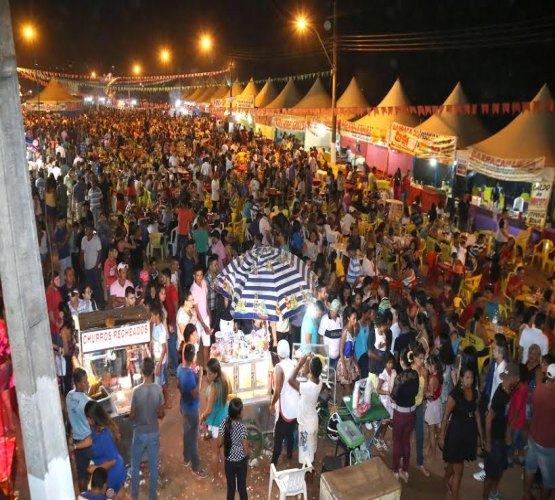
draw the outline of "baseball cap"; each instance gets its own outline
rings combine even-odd
[[[333,300],[330,305],[330,311],[338,312],[341,307],[341,303],[340,300],[336,298],[336,299]]]
[[[70,295],[73,296],[79,295],[79,290],[77,289],[73,289],[70,291]]]
[[[504,370],[500,375],[501,380],[504,380],[506,378],[519,377],[520,373],[519,368],[517,364],[513,362],[508,362],[510,363],[507,363]],[[554,373],[555,371],[555,365],[553,365],[554,367]]]
[[[117,269],[118,271],[123,269],[127,269],[128,267],[128,265],[124,262],[120,262],[117,267]]]
[[[552,380],[555,379],[555,363],[551,363],[553,364],[548,365],[546,375],[547,373],[547,378]]]
[[[278,342],[277,349],[277,353],[280,358],[288,358],[290,355],[290,347],[288,341],[285,339],[283,339]]]

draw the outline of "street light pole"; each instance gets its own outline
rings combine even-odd
[[[331,65],[332,75],[332,121],[331,144],[331,150],[330,152],[332,165],[336,164],[336,143],[337,127],[336,104],[336,90],[337,68],[337,42],[336,31],[337,9],[337,0],[333,0],[333,9],[332,54],[332,61]]]
[[[230,93],[229,106],[228,127],[228,133],[231,133],[232,116],[233,88],[233,81],[232,74],[233,64],[233,60],[231,60],[229,64],[230,82]]]
[[[296,19],[297,30],[302,31],[308,29],[312,31],[316,36],[321,46],[331,68],[332,84],[331,122],[332,130],[331,134],[330,149],[331,163],[336,164],[336,143],[337,127],[336,104],[337,60],[338,50],[336,32],[337,8],[337,0],[332,0],[333,4],[332,45],[332,52],[331,57],[317,29],[303,16]]]

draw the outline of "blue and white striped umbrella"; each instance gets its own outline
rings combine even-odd
[[[313,300],[317,276],[309,268],[304,261],[287,251],[269,246],[256,247],[234,259],[217,277],[216,283],[217,291],[232,301],[232,316],[237,319],[260,319],[274,321],[292,316]]]

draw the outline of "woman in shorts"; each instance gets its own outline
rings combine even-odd
[[[219,450],[217,441],[220,426],[226,418],[228,414],[228,404],[229,384],[226,378],[222,373],[221,366],[217,359],[211,358],[207,364],[207,379],[209,384],[206,390],[206,407],[201,416],[201,424],[205,423],[208,427],[208,435],[211,440],[211,465],[213,477],[213,482],[221,478],[219,467]]]

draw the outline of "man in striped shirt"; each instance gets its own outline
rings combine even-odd
[[[362,271],[361,263],[359,258],[357,255],[357,246],[354,242],[349,244],[347,250],[350,258],[348,267],[346,280],[349,285],[353,287],[360,276]]]
[[[88,194],[90,206],[90,209],[93,215],[94,227],[97,228],[98,224],[98,219],[100,214],[102,210],[102,199],[103,197],[101,189],[97,186],[97,178],[93,176],[91,179],[91,187],[89,190]]]

